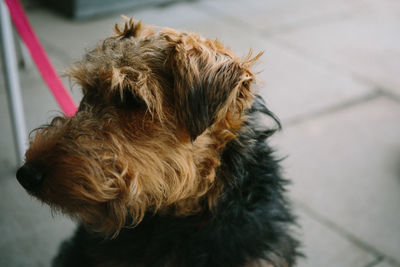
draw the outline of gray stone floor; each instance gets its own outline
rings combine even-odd
[[[271,140],[281,156],[289,156],[284,162],[286,176],[293,181],[290,191],[301,226],[297,231],[303,242],[306,259],[300,260],[299,266],[323,267],[330,266],[356,267],[377,267],[400,266],[400,2],[395,0],[291,0],[205,1],[181,3],[164,7],[122,12],[148,23],[199,32],[208,37],[218,37],[240,55],[245,55],[250,47],[265,54],[257,68],[261,71],[259,77],[264,83],[260,91],[273,111],[282,119],[284,129]],[[75,226],[69,219],[57,214],[52,215],[47,207],[28,196],[15,180],[16,162],[3,78],[0,82],[0,214],[0,266],[48,266],[60,241],[72,232]],[[112,26],[121,20],[117,14],[88,21],[70,21],[40,7],[28,9],[28,16],[55,66],[60,72],[100,39],[111,33]],[[59,109],[33,66],[20,72],[28,129],[32,129],[48,121]],[[76,101],[81,97],[76,87],[72,92]]]

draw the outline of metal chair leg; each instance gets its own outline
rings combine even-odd
[[[7,94],[13,129],[15,145],[17,153],[18,161],[19,165],[23,164],[25,151],[27,147],[27,138],[24,114],[20,86],[17,63],[15,48],[11,23],[7,6],[2,0],[0,0],[0,25],[2,58],[6,84]]]

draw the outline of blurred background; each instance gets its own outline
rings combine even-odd
[[[271,140],[281,156],[289,156],[283,162],[286,177],[293,181],[288,190],[301,226],[296,230],[303,243],[303,250],[307,258],[299,260],[299,266],[323,267],[330,266],[357,267],[379,267],[400,266],[400,0],[230,0],[166,1],[124,0],[118,1],[90,0],[64,1],[55,5],[56,1],[40,2],[25,0],[23,4],[34,29],[59,73],[82,56],[85,51],[110,34],[114,24],[121,21],[120,14],[134,17],[146,23],[197,32],[211,38],[218,38],[233,49],[238,55],[246,55],[250,48],[264,53],[259,65],[260,92],[269,106],[283,122],[283,130]],[[0,74],[0,266],[48,266],[61,241],[72,233],[75,226],[69,219],[60,215],[52,215],[48,207],[29,197],[15,179],[17,164],[3,73]],[[19,70],[28,132],[46,122],[60,111],[34,65],[29,63]],[[79,88],[72,88],[72,94],[77,104],[81,99]],[[69,81],[64,78],[65,85],[69,86]]]

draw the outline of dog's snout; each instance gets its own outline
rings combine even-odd
[[[38,189],[43,179],[43,174],[38,167],[32,164],[25,164],[25,165],[18,169],[17,174],[16,172],[16,177],[19,183],[27,190],[32,192]]]

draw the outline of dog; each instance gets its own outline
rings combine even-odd
[[[217,40],[210,40],[195,34],[149,25],[130,19],[121,26],[116,25],[114,34],[102,41],[66,72],[82,88],[83,96],[76,114],[71,117],[57,116],[47,125],[37,129],[31,138],[24,165],[16,173],[18,181],[29,193],[55,210],[67,214],[79,224],[73,237],[62,243],[58,254],[53,261],[53,266],[186,266],[293,266],[299,253],[299,243],[290,230],[296,221],[284,192],[287,181],[282,178],[278,159],[265,140],[281,127],[279,121],[255,91],[255,75],[251,69],[262,53],[240,58]],[[277,127],[266,127],[264,117],[273,118]]]

